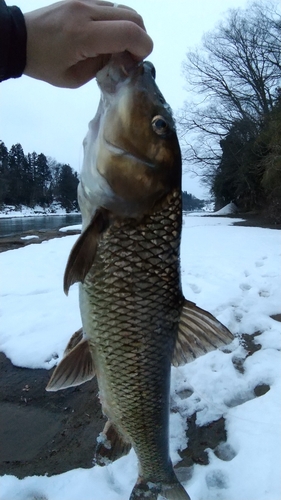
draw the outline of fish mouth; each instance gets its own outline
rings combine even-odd
[[[120,156],[124,156],[129,159],[139,162],[151,168],[155,167],[156,166],[145,158],[138,155],[136,155],[112,143],[105,139],[105,142],[108,150],[115,155]]]
[[[110,94],[115,94],[120,86],[122,86],[126,80],[130,80],[136,72],[141,72],[142,70],[143,63],[135,61],[128,52],[122,53],[113,54],[108,64],[105,66],[97,73],[96,78],[97,83],[103,93]]]

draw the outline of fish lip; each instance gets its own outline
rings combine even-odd
[[[129,52],[123,52],[121,53],[117,53],[112,55],[110,60],[107,65],[102,68],[96,75],[96,80],[99,87],[102,93],[111,95],[117,93],[119,88],[124,85],[126,81],[128,81],[133,78],[134,74],[139,71],[140,71],[143,65],[143,61],[138,62],[132,58]]]
[[[151,168],[155,168],[155,164],[154,164],[150,162],[145,159],[135,155],[116,145],[105,139],[105,144],[106,142],[107,147],[111,152],[120,156],[125,156],[134,160],[136,160],[141,163],[150,167]]]

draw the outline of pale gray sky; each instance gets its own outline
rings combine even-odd
[[[21,143],[26,154],[33,151],[54,157],[57,161],[67,163],[79,171],[82,161],[82,142],[87,130],[88,123],[95,114],[99,99],[99,91],[95,81],[90,82],[80,89],[74,90],[60,89],[27,77],[0,83],[0,137],[9,149],[13,143]],[[193,48],[200,43],[203,33],[212,30],[228,8],[246,7],[248,0],[122,0],[122,2],[135,9],[142,15],[148,32],[154,42],[154,50],[148,59],[156,66],[156,81],[166,100],[175,111],[181,107],[187,96],[182,75],[181,65],[189,48]],[[207,194],[196,179],[191,179],[188,174],[183,174],[183,188],[198,197],[203,197]],[[47,0],[7,0],[8,5],[16,4],[25,12],[50,4]]]

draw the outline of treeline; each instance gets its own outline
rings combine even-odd
[[[276,222],[281,223],[281,95],[274,105],[271,111],[264,116],[258,128],[254,127],[254,123],[248,120],[241,120],[234,124],[228,135],[220,143],[222,151],[221,159],[212,181],[212,189],[218,206],[222,206],[233,200],[240,210],[263,212]]]
[[[14,205],[16,206],[25,205],[29,207],[40,205],[44,207],[49,206],[54,202],[58,203],[69,212],[78,208],[77,199],[77,186],[79,181],[77,173],[67,164],[58,163],[54,159],[47,157],[42,153],[38,154],[36,152],[25,154],[20,144],[15,144],[8,150],[3,141],[0,141],[0,205]]]
[[[182,207],[183,211],[188,211],[199,210],[203,209],[203,208],[205,204],[204,200],[201,200],[197,198],[193,195],[184,191],[182,193]]]
[[[258,1],[253,3],[246,9],[231,9],[214,31],[207,33],[198,49],[188,52],[184,67],[185,77],[189,91],[197,94],[194,102],[186,102],[179,116],[179,126],[185,141],[183,148],[183,158],[188,165],[193,165],[195,170],[201,172],[202,180],[208,186],[215,199],[217,209],[232,201],[236,204],[241,211],[257,211],[266,213],[277,222],[281,222],[281,28],[280,5],[274,0],[269,2]]]

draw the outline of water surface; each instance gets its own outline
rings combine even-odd
[[[26,217],[4,218],[0,218],[0,238],[19,235],[24,232],[32,230],[37,231],[41,229],[47,230],[52,229],[58,229],[62,227],[68,226],[81,223],[81,214],[69,214],[67,215],[58,215],[42,216]]]

